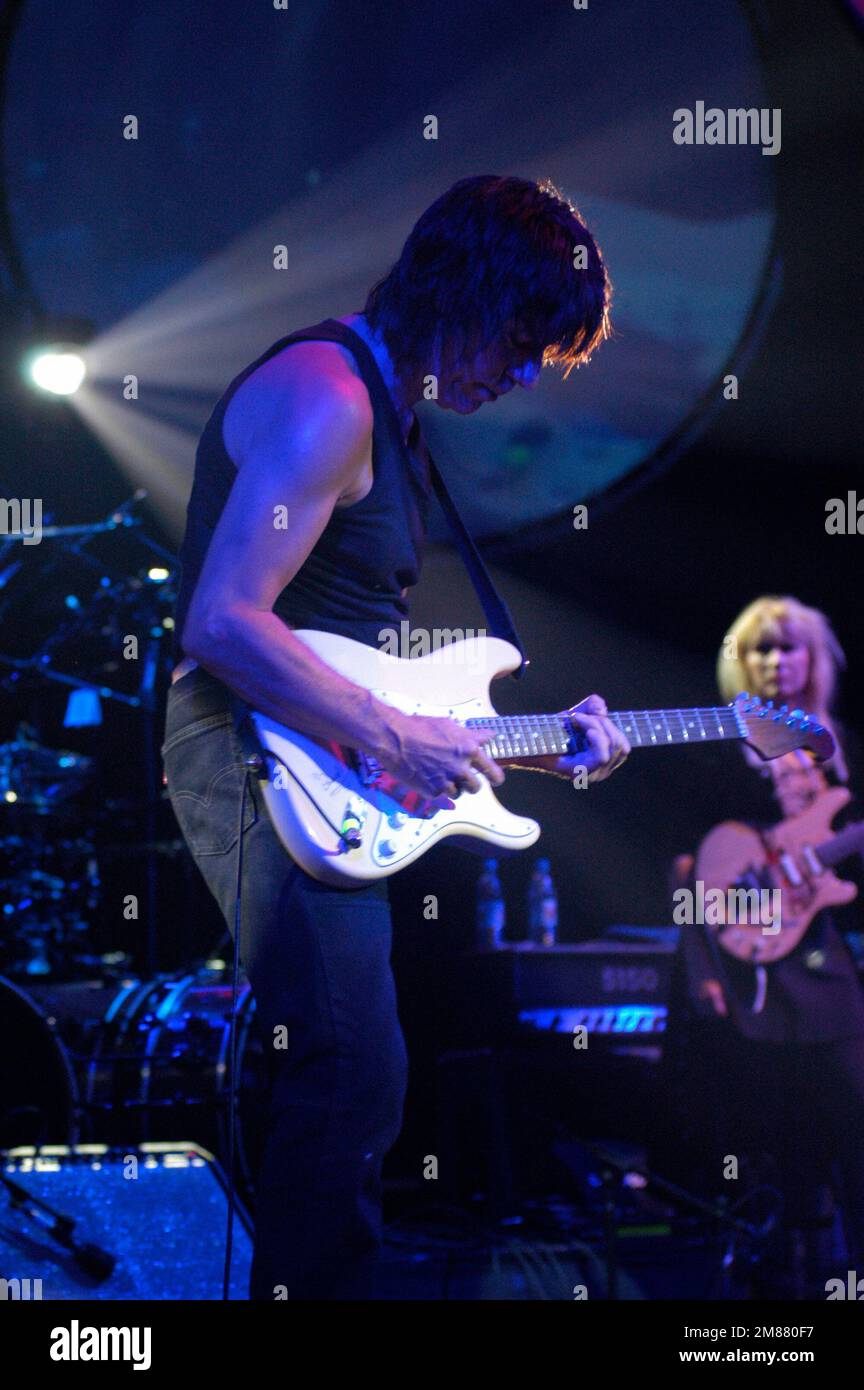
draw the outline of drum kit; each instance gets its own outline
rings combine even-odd
[[[16,978],[31,979],[69,972],[87,938],[88,916],[99,906],[101,886],[93,827],[78,827],[70,802],[89,780],[93,759],[71,751],[43,747],[22,728],[14,740],[0,745],[0,799],[3,821],[0,837],[0,953],[5,971]]]
[[[111,803],[93,806],[97,759],[71,748],[46,746],[32,722],[22,721],[0,752],[0,1150],[28,1145],[97,1143],[121,1145],[189,1139],[225,1158],[229,1117],[229,1061],[233,1018],[236,1092],[235,1135],[238,1186],[251,1197],[269,1079],[265,1054],[255,1031],[255,1005],[247,982],[241,978],[235,995],[225,962],[204,958],[162,975],[146,967],[159,957],[150,938],[143,970],[123,951],[95,952],[93,926],[104,896],[100,864],[125,855],[145,855],[154,866],[159,855],[186,853],[180,838],[159,838],[156,812],[165,799],[160,787],[144,787],[139,805],[125,806],[137,828],[134,843],[118,843],[109,836],[117,813]],[[102,578],[89,600],[70,609],[33,654],[0,657],[8,673],[0,683],[11,696],[53,680],[85,700],[119,701],[151,722],[144,735],[150,748],[164,690],[175,588],[176,560],[141,532],[139,537],[160,562],[131,575]],[[141,663],[137,689],[123,689],[121,669],[113,683],[104,650],[106,632],[145,632],[153,648]],[[44,527],[42,537],[80,556],[92,535],[141,524],[133,513],[141,492],[96,527]],[[17,536],[0,537],[0,567]],[[0,568],[0,588],[18,566]],[[61,661],[71,635],[75,659]]]

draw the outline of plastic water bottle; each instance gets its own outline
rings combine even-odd
[[[477,884],[476,944],[479,949],[496,949],[502,946],[502,941],[506,920],[506,908],[498,873],[498,861],[492,858],[486,860]]]
[[[558,900],[550,870],[550,861],[542,857],[536,863],[530,882],[528,894],[528,903],[529,941],[538,946],[552,946],[556,944],[558,924]]]

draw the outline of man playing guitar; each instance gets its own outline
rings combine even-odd
[[[393,269],[371,291],[363,311],[294,332],[270,347],[229,385],[201,435],[181,557],[183,568],[175,622],[177,663],[168,697],[163,756],[169,795],[184,837],[232,932],[242,845],[241,952],[265,1036],[288,1040],[273,1050],[273,1086],[266,1147],[258,1186],[251,1296],[259,1300],[370,1298],[381,1233],[380,1168],[401,1127],[406,1061],[389,961],[391,928],[386,882],[347,892],[314,880],[290,859],[275,836],[253,778],[247,777],[233,721],[236,699],[294,729],[361,750],[423,797],[456,796],[504,780],[499,765],[483,752],[489,736],[446,719],[402,714],[321,661],[291,630],[318,629],[374,646],[408,615],[408,593],[419,577],[429,497],[428,463],[413,405],[429,393],[441,408],[468,415],[519,385],[531,388],[545,363],[571,368],[587,360],[608,331],[609,283],[600,252],[576,210],[550,184],[483,175],[460,181],[422,214]],[[588,747],[576,758],[537,759],[544,769],[570,778],[575,764],[586,767],[589,782],[605,777],[626,758],[630,745],[593,695],[571,714]],[[576,246],[585,250],[587,268],[574,269]]]

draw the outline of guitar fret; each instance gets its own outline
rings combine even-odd
[[[612,711],[608,716],[625,735],[632,747],[652,746],[741,738],[743,730],[736,709],[732,707]],[[566,714],[555,714],[494,716],[466,720],[466,726],[491,730],[494,736],[486,746],[490,757],[506,760],[573,753],[574,736],[578,738],[578,730],[574,730]]]
[[[633,712],[625,712],[611,715],[613,720],[621,732],[623,732],[632,746],[640,746],[642,742],[641,734]]]

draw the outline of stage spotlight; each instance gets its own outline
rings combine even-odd
[[[40,350],[29,358],[27,370],[31,382],[45,391],[57,395],[70,395],[75,393],[83,381],[86,374],[86,367],[83,359],[73,347],[59,344]]]

